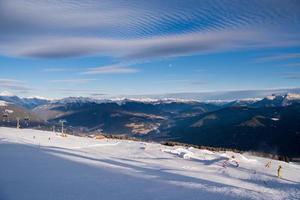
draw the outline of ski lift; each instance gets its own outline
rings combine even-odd
[[[2,118],[3,118],[3,122],[8,121],[8,114],[7,113],[3,113]]]
[[[26,126],[30,126],[29,125],[30,118],[28,116],[24,118],[25,124]]]
[[[16,123],[16,128],[19,129],[20,127],[20,118],[17,117],[16,119],[17,125]]]
[[[64,123],[68,122],[65,120],[59,120],[59,122],[61,125],[61,136],[66,137],[67,136],[64,132]]]

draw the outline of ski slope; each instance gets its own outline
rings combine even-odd
[[[293,163],[286,163],[273,160],[269,169],[264,166],[270,159],[256,157],[229,152],[217,152],[181,147],[169,147],[154,143],[149,143],[121,140],[105,139],[99,140],[74,136],[62,137],[57,133],[26,129],[0,128],[0,200],[57,200],[118,199],[142,200],[163,199],[224,199],[300,199],[300,166]],[[277,168],[280,163],[283,168],[282,179],[277,178]],[[224,160],[228,160],[224,168]]]

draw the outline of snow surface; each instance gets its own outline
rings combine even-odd
[[[47,100],[48,101],[53,100],[53,99],[41,96],[37,96],[39,95],[35,96],[30,96],[25,98],[28,99],[32,99],[35,100],[33,99],[43,100]]]
[[[9,104],[7,102],[0,100],[0,106],[7,106]]]
[[[199,102],[201,101],[191,100],[180,99],[170,98],[155,99],[149,98],[126,98],[124,97],[107,99],[103,98],[99,98],[81,97],[68,97],[63,99],[53,100],[52,103],[55,104],[75,103],[117,103],[118,105],[122,105],[128,102],[137,102],[144,103],[155,104],[166,103],[164,104],[176,102],[183,103]]]
[[[154,143],[150,143],[121,140],[106,139],[98,140],[91,138],[78,137],[72,136],[62,137],[57,133],[26,129],[0,128],[0,200],[66,200],[89,199],[128,199],[132,200],[151,199],[273,199],[300,199],[300,166],[293,163],[286,163],[273,160],[269,169],[264,166],[270,159],[263,158],[229,152],[213,152],[208,150],[182,147],[169,147]],[[280,163],[283,168],[283,179],[276,178],[277,167]],[[226,168],[222,166],[227,159],[227,164]],[[240,163],[238,168],[234,162]]]
[[[266,96],[266,99],[270,100],[274,100],[276,97],[276,95],[268,95],[270,96]]]
[[[5,111],[4,112],[8,114],[10,114],[14,113],[14,111],[9,109],[5,109]]]
[[[289,93],[286,95],[286,99],[291,100],[300,100],[300,94]]]

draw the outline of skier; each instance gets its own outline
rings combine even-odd
[[[270,168],[271,164],[271,161],[269,161],[265,166],[266,168]]]
[[[278,178],[282,178],[282,166],[280,164],[277,171],[278,172],[277,176],[278,174]]]
[[[228,159],[224,161],[222,165],[222,167],[226,169],[229,161],[229,159]]]

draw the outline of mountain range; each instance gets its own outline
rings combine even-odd
[[[283,95],[271,95],[264,98],[256,98],[227,101],[220,100],[212,101],[203,101],[175,99],[129,99],[125,98],[111,99],[96,99],[81,97],[72,97],[55,100],[50,100],[38,97],[24,98],[13,95],[0,95],[1,126],[15,126],[19,117],[21,128],[34,127],[50,130],[54,128],[59,132],[61,119],[66,121],[65,127],[68,132],[77,135],[103,134],[112,135],[123,135],[147,140],[180,142],[197,145],[231,148],[247,151],[258,151],[295,157],[300,156],[300,95],[290,93]]]

